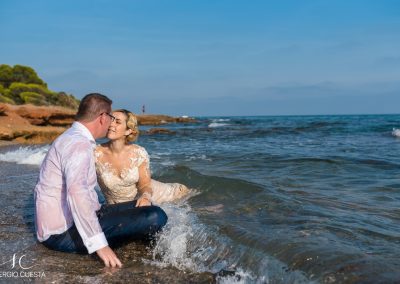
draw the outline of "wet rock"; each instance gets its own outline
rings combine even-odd
[[[143,134],[151,135],[154,134],[176,134],[176,132],[168,129],[162,128],[154,128],[150,129],[144,132]]]
[[[193,123],[197,122],[194,118],[186,117],[175,117],[164,115],[137,115],[138,123],[140,125],[161,125],[171,123]]]
[[[23,105],[15,108],[14,112],[23,118],[28,120],[30,124],[34,125],[43,126],[59,126],[61,125],[66,126],[71,125],[74,119],[76,112],[75,110],[59,107],[48,107],[28,105]]]

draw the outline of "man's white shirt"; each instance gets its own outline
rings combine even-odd
[[[95,188],[97,182],[96,175],[94,153],[95,141],[91,133],[85,126],[78,122],[74,122],[72,126],[55,140],[52,144],[41,166],[38,182],[34,190],[34,195],[36,207],[35,223],[38,240],[42,242],[46,240],[52,235],[60,234],[67,231],[74,223],[89,253],[92,253],[108,245],[107,241],[98,220],[96,212],[101,208]]]

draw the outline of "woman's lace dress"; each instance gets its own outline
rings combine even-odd
[[[115,169],[112,164],[102,161],[103,153],[99,149],[100,145],[95,149],[96,170],[98,182],[104,196],[108,204],[113,204],[122,202],[131,201],[138,198],[137,194],[138,194],[137,184],[139,180],[139,167],[144,163],[144,174],[150,174],[150,167],[149,156],[146,150],[142,146],[134,145],[136,146],[127,158],[129,161],[129,167],[124,168],[119,174]],[[158,204],[175,200],[181,198],[188,193],[188,189],[184,185],[177,183],[164,183],[151,179],[151,186],[153,191],[152,198],[153,203]]]

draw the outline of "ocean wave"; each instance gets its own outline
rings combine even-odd
[[[208,161],[212,161],[212,159],[207,157],[205,154],[200,154],[198,155],[193,155],[189,156],[184,160],[188,161],[201,160]]]
[[[22,146],[17,149],[13,150],[0,154],[0,161],[9,162],[13,162],[18,164],[35,165],[40,166],[49,148],[49,144],[41,147]]]
[[[189,204],[185,202],[176,204],[164,204],[162,207],[169,217],[167,225],[161,233],[157,236],[157,240],[152,249],[152,260],[143,260],[144,262],[161,268],[171,266],[183,271],[188,271],[194,273],[210,272],[216,275],[216,283],[309,283],[309,280],[304,277],[303,273],[295,270],[289,271],[285,264],[274,258],[239,244],[235,244],[231,239],[218,233],[218,229],[202,223]]]
[[[230,124],[226,123],[227,122],[231,121],[231,119],[223,118],[219,118],[217,119],[211,119],[211,123],[208,124],[209,129],[210,128],[213,128],[227,126]]]
[[[176,165],[173,167],[164,168],[164,169],[161,175],[157,177],[159,180],[166,182],[177,182],[182,183],[191,188],[194,188],[202,192],[202,195],[195,200],[197,205],[205,206],[209,205],[209,198],[212,197],[215,202],[227,202],[225,196],[229,190],[229,196],[237,201],[244,197],[248,196],[252,194],[256,194],[264,191],[261,185],[247,181],[247,180],[236,178],[231,178],[202,174],[195,170],[186,166],[180,165]],[[228,202],[234,201],[232,199]]]
[[[40,166],[44,159],[49,149],[50,145],[46,145],[38,147],[30,146],[22,146],[16,149],[10,150],[4,153],[0,153],[0,161],[7,162],[11,162],[19,164],[34,165]],[[173,166],[176,164],[167,158],[161,156],[169,156],[171,153],[160,153],[155,154],[151,154],[151,159],[158,160],[160,165],[165,166]]]
[[[342,131],[343,127],[342,128],[343,124],[339,123],[321,123],[323,122],[318,123],[310,123],[305,125],[297,126],[263,126],[263,128],[248,128],[248,137],[258,137],[272,135],[298,135],[307,133],[320,132],[332,131],[332,128],[336,128],[333,130],[338,133]]]
[[[231,119],[214,119],[211,121],[216,122],[224,122],[231,121]]]
[[[400,129],[393,128],[392,133],[393,136],[396,137],[400,137]]]
[[[337,123],[321,122],[314,122],[303,126],[292,127],[292,131],[299,133],[306,132],[313,132],[319,130],[332,130],[333,127],[337,128],[338,127],[342,127],[346,124],[341,123]],[[340,129],[335,129],[335,131],[338,131]]]
[[[308,157],[301,157],[297,158],[291,158],[283,159],[277,162],[289,163],[294,165],[298,164],[313,163],[322,163],[335,164],[339,164],[340,162],[340,160],[333,158],[326,158]]]
[[[213,128],[227,126],[230,124],[215,122],[213,122],[209,124],[208,126],[209,128]]]

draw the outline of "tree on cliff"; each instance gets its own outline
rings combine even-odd
[[[28,66],[16,65],[14,67],[4,64],[0,64],[0,102],[3,102],[13,104],[23,104],[30,103],[36,105],[56,105],[77,109],[79,102],[73,95],[69,95],[63,92],[55,92],[48,89],[46,83],[39,77],[34,69]]]
[[[28,66],[16,65],[12,67],[5,64],[0,64],[0,82],[6,89],[14,82],[29,83],[47,86],[38,76],[34,69]]]

